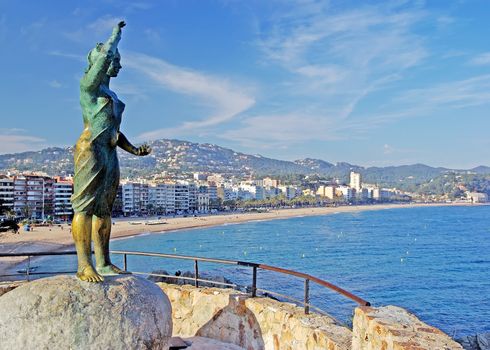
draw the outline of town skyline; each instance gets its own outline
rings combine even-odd
[[[0,154],[41,149],[48,146],[71,146],[83,129],[78,99],[78,82],[86,66],[86,53],[99,41],[104,39],[118,20],[123,18],[128,24],[121,41],[122,71],[111,87],[127,105],[121,129],[136,143],[164,137],[216,144],[242,152],[287,160],[309,157],[334,162],[346,162],[366,167],[422,163],[454,169],[467,169],[488,164],[486,150],[490,144],[487,136],[490,77],[490,53],[485,41],[489,31],[486,15],[489,6],[483,1],[469,3],[457,2],[447,6],[405,1],[368,3],[308,1],[263,3],[214,1],[177,3],[89,1],[85,2],[54,2],[49,6],[34,2],[26,8],[15,2],[0,4],[0,41],[5,49],[0,61],[1,73],[10,84],[1,84],[0,93],[5,97],[0,117]]]

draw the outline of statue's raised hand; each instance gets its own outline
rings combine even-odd
[[[146,144],[144,144],[136,149],[136,154],[134,155],[141,156],[145,156],[151,153],[151,147],[145,143]]]
[[[124,21],[120,21],[113,29],[113,35],[116,34],[116,35],[120,35],[121,34],[121,30],[125,25],[126,27],[126,23]]]

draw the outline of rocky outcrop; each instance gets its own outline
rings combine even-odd
[[[461,339],[456,340],[462,345],[465,350],[490,350],[490,333],[481,333],[483,334],[478,334],[471,336],[467,336]]]
[[[55,277],[37,280],[23,285],[3,295],[0,299],[0,330],[1,348],[6,349],[168,349],[168,340],[172,333],[171,310],[170,302],[161,289],[149,281],[129,275],[106,277],[104,282],[98,284],[79,281],[75,276],[60,275]]]
[[[430,350],[434,349],[445,350],[459,350],[464,348],[440,330],[422,322],[414,315],[399,307],[393,306],[389,306],[376,308],[372,307],[363,306],[356,308],[353,323],[353,333],[352,350]]]

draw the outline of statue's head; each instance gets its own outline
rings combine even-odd
[[[120,55],[118,50],[116,48],[116,53],[113,58],[108,69],[106,74],[110,77],[115,77],[117,76],[119,71],[122,67],[120,63],[121,56]],[[103,48],[103,44],[102,43],[98,43],[95,48],[90,51],[88,55],[88,60],[89,66],[87,70],[87,72],[96,60],[98,55],[100,55]]]

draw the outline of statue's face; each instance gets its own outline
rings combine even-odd
[[[110,77],[117,77],[119,71],[122,67],[120,63],[120,55],[118,54],[116,55],[115,55],[107,71],[107,75]]]

